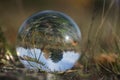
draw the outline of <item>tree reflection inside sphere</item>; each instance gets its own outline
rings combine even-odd
[[[75,22],[68,16],[66,14],[56,11],[46,10],[48,11],[43,11],[36,14],[30,17],[26,20],[24,22],[21,26],[18,33],[16,50],[17,52],[17,54],[20,60],[24,65],[26,68],[31,69],[38,70],[38,69],[49,72],[54,72],[65,71],[72,68],[79,58],[80,56],[80,44],[81,34],[79,29]]]

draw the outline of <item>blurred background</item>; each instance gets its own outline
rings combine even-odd
[[[67,14],[68,15],[75,20],[78,25],[79,25],[82,32],[86,32],[84,28],[88,26],[90,24],[88,23],[91,17],[91,11],[93,6],[94,0],[51,0],[53,1],[49,0],[33,0],[35,1],[31,0],[0,0],[0,27],[2,28],[2,32],[3,31],[6,38],[10,44],[14,45],[15,43],[16,38],[18,30],[20,26],[26,18],[27,18],[33,14],[39,12],[39,11],[48,10],[55,10],[60,11]]]
[[[109,25],[114,26],[119,25],[119,21],[118,20],[120,16],[119,15],[119,7],[120,1],[118,0],[51,0],[30,0],[0,0],[0,26],[4,34],[7,41],[10,45],[15,45],[16,41],[16,39],[17,33],[19,28],[26,18],[27,18],[33,14],[39,12],[39,11],[48,10],[55,10],[60,11],[67,14],[68,15],[75,20],[75,21],[79,26],[81,30],[83,42],[84,44],[88,37],[88,36],[92,37],[89,35],[87,34],[95,35],[97,30],[100,25],[104,26],[109,26],[103,28],[105,33],[107,28],[107,31],[110,31],[108,28],[109,27],[111,29]],[[110,23],[112,24],[108,24],[108,22]],[[109,33],[110,32],[106,33],[109,34]],[[118,30],[118,28],[116,29],[117,30]],[[109,18],[109,22],[108,20]],[[92,27],[93,26],[95,27]]]

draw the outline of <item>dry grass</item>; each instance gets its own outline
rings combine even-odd
[[[83,53],[79,61],[72,70],[70,70],[64,73],[57,74],[55,75],[59,77],[60,78],[56,80],[119,80],[120,78],[120,37],[119,32],[120,29],[119,24],[120,26],[119,19],[120,15],[118,14],[120,13],[119,8],[120,7],[117,2],[117,1],[120,2],[119,0],[110,0],[109,1],[109,5],[105,2],[109,0],[105,0],[97,0],[99,1],[97,2],[102,1],[101,11],[100,11],[95,8],[94,8],[88,33],[87,34],[87,38],[82,48],[82,53]],[[39,73],[33,72],[35,73],[25,70],[27,69],[21,68],[15,68],[18,67],[23,67],[19,62],[15,55],[12,55],[12,53],[15,53],[15,49],[11,50],[11,45],[9,48],[4,41],[1,41],[0,44],[0,60],[0,68],[1,66],[0,73],[0,79],[7,80],[8,80],[8,78],[12,80],[25,80],[23,79],[30,80],[34,79],[37,80],[44,80],[48,79],[46,77],[47,74],[44,72],[37,72]],[[74,43],[73,41],[73,45],[76,45],[75,41]],[[0,38],[3,39],[3,36],[2,38],[0,34]],[[2,49],[5,48],[5,50]],[[4,44],[5,46],[2,45]],[[22,76],[21,74],[22,72]],[[44,75],[44,79],[43,77]]]

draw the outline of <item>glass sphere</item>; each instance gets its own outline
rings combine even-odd
[[[65,71],[72,68],[79,58],[80,56],[80,46],[81,34],[80,30],[77,25],[70,17],[63,13],[56,11],[46,10],[48,11],[43,11],[33,15],[26,20],[24,22],[21,26],[18,33],[16,50],[17,52],[17,54],[21,62],[26,68],[36,70],[40,69],[41,70],[49,72],[54,72]]]

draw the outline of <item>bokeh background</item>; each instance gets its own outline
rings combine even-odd
[[[60,11],[67,14],[68,15],[76,21],[76,22],[80,27],[82,33],[83,33],[87,32],[85,28],[87,28],[88,25],[89,27],[90,21],[92,8],[94,4],[94,0],[0,0],[0,27],[2,27],[2,29],[6,38],[8,41],[8,43],[14,45],[16,40],[17,33],[20,26],[26,18],[27,18],[33,14],[40,11],[47,10],[55,10]]]
[[[106,35],[109,41],[111,37],[111,29],[112,31],[114,26],[115,31],[113,32],[117,32],[119,35],[120,30],[119,29],[119,21],[120,15],[119,17],[120,5],[120,0],[33,0],[0,0],[0,27],[1,27],[7,41],[10,45],[15,45],[17,33],[19,28],[24,21],[26,19],[33,14],[44,10],[53,10],[60,11],[67,14],[68,15],[72,18],[73,18],[80,28],[82,35],[83,46],[87,41],[88,40],[88,36],[93,39],[94,39],[93,37],[97,32],[101,32],[105,34],[104,38]],[[100,30],[98,29],[101,28]],[[117,25],[117,29],[116,27]]]

